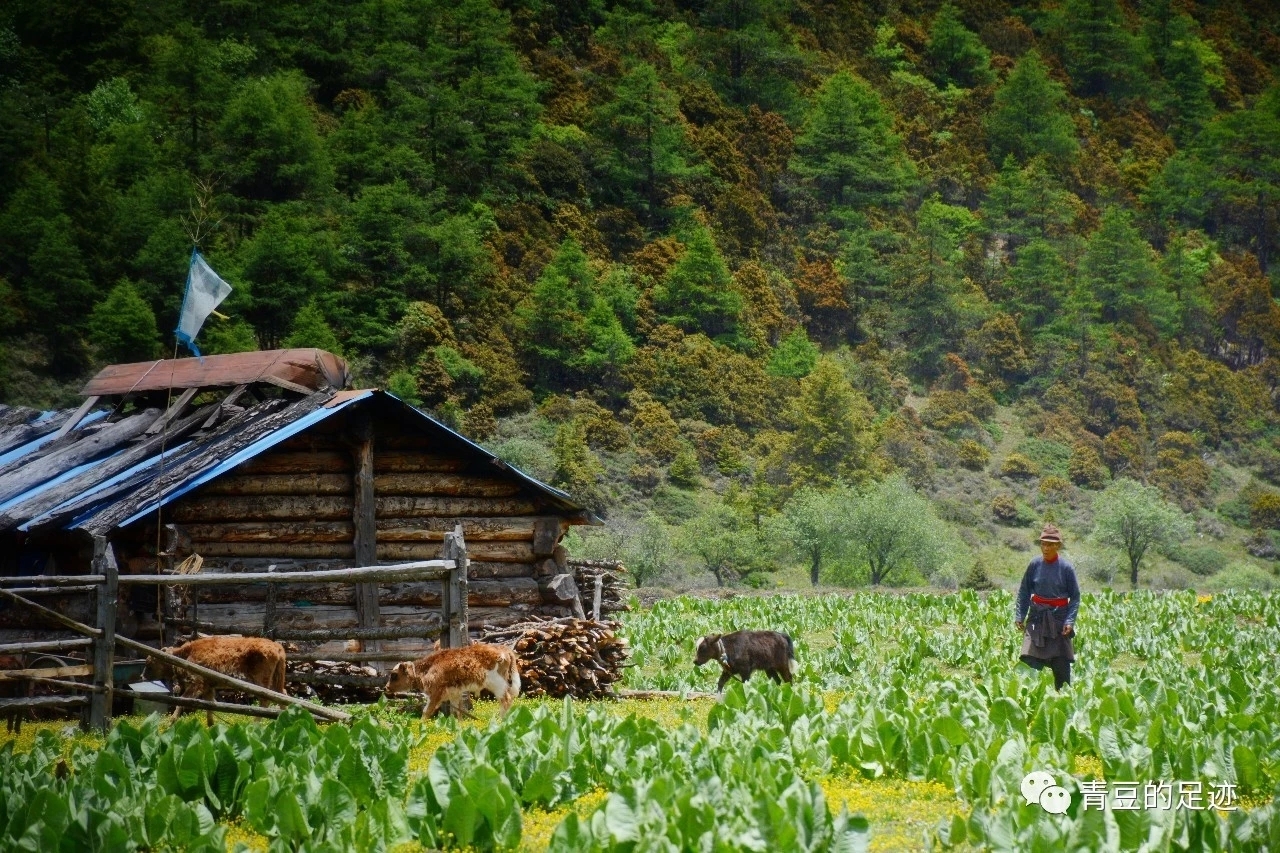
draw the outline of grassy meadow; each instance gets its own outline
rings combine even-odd
[[[1280,717],[1280,597],[1262,593],[1087,593],[1081,613],[1074,684],[1055,693],[1050,675],[1020,667],[1008,593],[964,593],[671,598],[625,615],[621,628],[633,649],[628,688],[677,691],[671,698],[588,703],[524,699],[501,721],[492,702],[478,702],[479,721],[420,723],[407,706],[384,702],[361,710],[352,724],[320,727],[293,711],[265,725],[226,715],[210,730],[196,714],[173,725],[154,717],[120,719],[106,736],[77,734],[68,724],[30,724],[0,745],[0,845],[7,849],[327,850],[331,849],[698,850],[1268,850],[1280,842],[1280,815],[1274,802],[1280,769],[1272,722]],[[732,683],[720,700],[682,697],[714,688],[716,672],[692,667],[693,639],[710,631],[759,627],[784,629],[794,636],[800,665],[795,684]],[[1142,787],[1165,782],[1203,795],[1165,808],[1125,809],[1115,793],[1123,782]],[[1022,780],[1030,771],[1046,771],[1071,797],[1066,813],[1053,814],[1021,795]]]

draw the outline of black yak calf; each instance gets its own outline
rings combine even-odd
[[[739,631],[727,634],[715,634],[699,638],[696,647],[695,665],[700,666],[713,659],[719,662],[723,669],[716,689],[721,692],[731,676],[736,675],[745,682],[755,670],[763,670],[774,682],[784,681],[791,682],[795,666],[794,646],[789,635],[774,631]]]

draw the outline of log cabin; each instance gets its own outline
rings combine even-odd
[[[448,427],[383,390],[351,388],[343,359],[321,350],[294,349],[113,365],[86,384],[80,408],[50,414],[0,406],[0,575],[88,574],[96,535],[107,537],[122,573],[299,571],[393,564],[440,557],[445,534],[461,524],[469,560],[469,628],[524,622],[533,615],[564,616],[580,607],[561,540],[571,525],[601,523],[598,517],[566,493],[530,477]],[[180,593],[143,584],[121,592],[117,622],[121,634],[155,644],[169,644],[195,633],[330,637],[316,654],[342,649],[341,633],[364,627],[402,628],[405,635],[382,645],[411,657],[428,647],[439,624],[440,582],[293,587],[261,584],[190,588]],[[0,643],[60,635],[57,627],[9,603],[0,603]],[[42,603],[81,621],[90,621],[91,595],[52,595]]]

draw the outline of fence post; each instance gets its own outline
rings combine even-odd
[[[453,636],[452,629],[454,608],[456,593],[456,580],[458,573],[456,562],[454,569],[450,570],[449,575],[441,580],[441,629],[438,638],[441,647],[453,647]],[[446,532],[441,551],[441,558],[447,560],[455,560],[455,555],[456,549],[453,532]]]
[[[115,627],[118,604],[118,568],[113,549],[104,535],[94,536],[93,572],[104,576],[104,582],[98,587],[96,627],[103,632],[95,641],[94,647],[93,668],[94,691],[91,697],[89,719],[89,727],[106,731],[110,721],[113,701],[113,680]]]
[[[453,560],[455,565],[442,592],[442,619],[447,638],[447,647],[458,648],[469,644],[468,583],[468,563],[462,525],[458,524],[452,532],[446,533],[443,552],[444,559]]]
[[[601,620],[602,597],[603,579],[603,573],[596,575],[594,586],[593,611],[593,619],[597,621]]]

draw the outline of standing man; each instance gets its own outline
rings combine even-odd
[[[1015,607],[1015,625],[1024,635],[1020,660],[1037,670],[1049,664],[1054,675],[1056,690],[1071,681],[1071,664],[1074,660],[1073,635],[1080,602],[1080,592],[1074,567],[1058,553],[1062,543],[1061,532],[1054,524],[1045,524],[1040,537],[1041,555],[1030,562],[1022,579]]]

